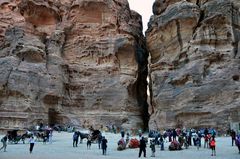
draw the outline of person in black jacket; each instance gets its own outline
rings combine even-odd
[[[232,145],[233,147],[236,139],[236,132],[233,130],[231,130],[231,134],[230,134],[232,138]]]
[[[77,143],[78,145],[79,133],[78,132],[74,132],[73,137],[73,147],[77,147],[78,146]]]
[[[143,151],[144,157],[146,157],[146,142],[144,137],[143,136],[140,140],[140,142],[139,149],[140,147],[139,152],[139,158],[140,158]]]
[[[106,138],[105,140],[105,136],[102,136],[101,146],[103,153],[103,155],[106,155],[107,147],[107,142],[108,142]]]

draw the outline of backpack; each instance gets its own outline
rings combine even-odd
[[[7,136],[5,136],[1,139],[1,143],[2,141],[3,143],[7,141]]]
[[[215,145],[215,141],[213,140],[210,141],[210,146],[214,147]]]

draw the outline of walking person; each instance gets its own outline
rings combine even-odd
[[[211,157],[212,156],[216,156],[216,142],[214,137],[212,137],[212,139],[210,141],[210,147],[212,151]]]
[[[101,132],[98,136],[98,145],[99,149],[101,149],[101,145],[102,137]]]
[[[1,141],[3,144],[3,145],[0,149],[0,150],[4,149],[4,152],[6,152],[7,142],[7,135],[5,135],[1,140]]]
[[[240,155],[240,135],[238,135],[238,137],[236,139],[235,143],[238,148],[239,152]]]
[[[236,139],[236,132],[233,130],[231,130],[231,135],[230,133],[232,140],[232,145],[233,147]]]
[[[107,147],[107,142],[108,142],[106,138],[105,140],[105,136],[102,137],[101,146],[103,154],[104,155],[106,155]]]
[[[90,149],[91,147],[91,142],[92,144],[91,137],[90,135],[87,140],[87,149]]]
[[[155,144],[154,140],[151,140],[150,142],[150,146],[152,153],[151,157],[155,157],[155,153],[156,149],[155,148]]]
[[[139,152],[139,158],[140,158],[143,151],[144,157],[146,157],[146,142],[144,137],[143,136],[140,140],[140,142],[139,149],[140,147]]]
[[[32,153],[35,142],[35,140],[33,136],[31,136],[29,141],[30,145],[30,150],[29,148],[30,151],[30,155]]]

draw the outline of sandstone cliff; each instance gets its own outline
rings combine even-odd
[[[113,124],[127,128],[136,128],[143,127],[147,111],[146,94],[147,60],[148,54],[146,51],[145,41],[142,33],[142,27],[141,16],[137,13],[130,10],[127,0],[14,0],[2,0],[0,4],[0,104],[0,129],[17,128],[24,128],[42,122],[46,124],[67,124],[85,127],[93,126],[98,129],[101,125]]]
[[[240,121],[240,30],[240,2],[237,0],[162,0],[156,0],[153,6],[153,15],[150,20],[148,29],[146,33],[147,43],[148,48],[151,55],[150,71],[151,99],[152,108],[149,124],[150,129],[159,129],[179,126],[194,127],[215,127],[223,130],[228,128],[230,122]]]

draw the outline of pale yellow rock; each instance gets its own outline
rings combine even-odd
[[[239,0],[217,0],[183,1],[185,0],[168,1],[156,0],[153,9],[154,14],[151,18],[148,30],[146,33],[147,45],[151,55],[150,72],[150,78],[152,111],[149,123],[149,129],[161,129],[179,127],[193,127],[198,128],[209,127],[213,127],[219,130],[223,133],[229,128],[231,122],[240,122],[240,79],[240,61],[239,57],[240,23],[239,17],[240,17]]]

